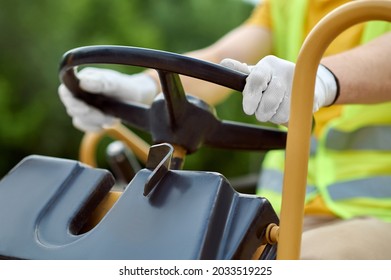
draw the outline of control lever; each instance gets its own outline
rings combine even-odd
[[[107,160],[116,178],[118,183],[125,188],[133,178],[137,172],[141,169],[141,167],[133,152],[121,141],[117,140],[117,141],[112,142],[107,146],[106,151]]]

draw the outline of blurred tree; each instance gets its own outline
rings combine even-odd
[[[188,0],[184,1],[174,0],[155,1],[147,0],[109,1],[101,0],[57,1],[43,0],[28,1],[14,0],[0,0],[0,115],[0,178],[24,157],[31,154],[39,154],[67,158],[78,158],[78,144],[83,133],[74,129],[57,95],[58,79],[58,64],[63,54],[68,50],[79,46],[103,44],[137,46],[171,51],[181,53],[209,45],[249,16],[253,6],[240,0]],[[228,174],[236,175],[255,170],[252,161],[259,161],[259,155],[248,154],[235,156],[229,153],[202,149],[199,155],[191,155],[187,161],[187,166],[192,169],[222,170],[230,158],[231,162],[242,161],[242,164],[232,164],[228,169]],[[253,122],[253,118],[248,118],[243,115],[240,108],[240,95],[234,95],[225,103],[217,108],[220,117]],[[243,164],[244,157],[247,163]]]

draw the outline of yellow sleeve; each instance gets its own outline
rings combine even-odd
[[[255,7],[252,13],[249,18],[245,21],[245,24],[262,26],[271,29],[272,24],[271,23],[270,7],[269,0],[263,0],[262,2]]]

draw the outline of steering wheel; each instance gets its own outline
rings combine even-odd
[[[213,108],[201,100],[185,93],[179,75],[183,75],[214,83],[240,92],[243,90],[246,80],[246,75],[213,63],[169,52],[142,48],[119,46],[88,46],[74,49],[65,53],[60,65],[60,79],[76,97],[97,108],[105,113],[120,119],[131,127],[150,133],[154,144],[163,143],[168,143],[180,148],[186,154],[194,153],[200,146],[206,146],[227,149],[265,151],[285,148],[286,140],[286,133],[274,128],[218,119]],[[163,94],[159,95],[150,106],[133,103],[125,103],[104,95],[88,93],[80,88],[76,73],[77,67],[88,64],[112,64],[134,66],[155,69],[158,73]],[[182,164],[178,164],[176,169],[180,169]]]

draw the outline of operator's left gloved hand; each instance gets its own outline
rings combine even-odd
[[[248,74],[243,92],[243,109],[246,114],[250,115],[255,114],[258,121],[265,122],[271,122],[277,124],[284,124],[288,123],[290,114],[290,105],[292,85],[295,65],[294,63],[284,60],[274,56],[266,56],[258,62],[255,66],[251,66],[232,59],[224,59],[220,64],[234,70]],[[323,65],[319,65],[316,78],[313,108],[313,112],[317,111],[322,107],[331,105],[335,100],[338,89],[338,84],[334,75]]]

